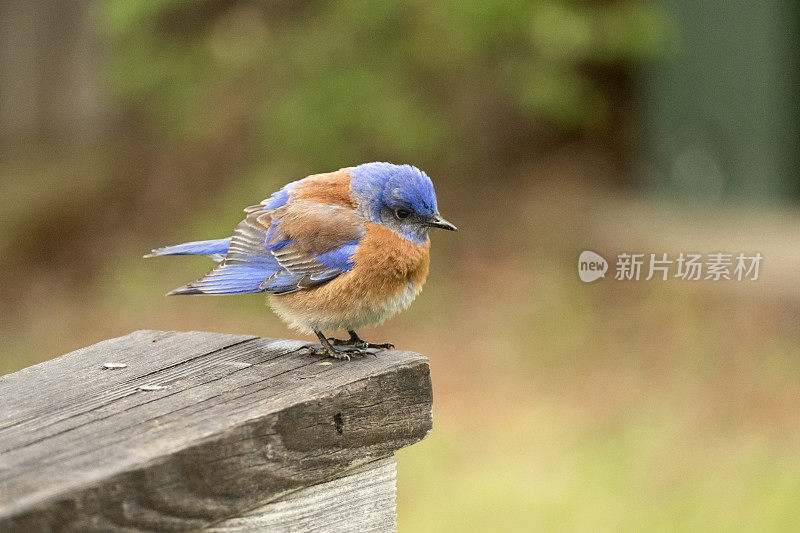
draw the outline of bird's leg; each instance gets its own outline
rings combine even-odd
[[[343,359],[350,360],[350,354],[354,354],[361,353],[353,349],[344,350],[338,349],[333,346],[321,331],[313,330],[319,339],[321,344],[320,348],[313,346],[308,348],[309,351],[317,355],[328,355],[337,359]]]
[[[355,331],[347,330],[351,337],[347,340],[343,340],[331,337],[327,339],[332,345],[337,346],[350,346],[356,348],[367,348],[368,344],[359,337]]]

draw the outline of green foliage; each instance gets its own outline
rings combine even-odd
[[[625,68],[656,57],[663,47],[664,14],[651,4],[637,0],[609,3],[578,1],[445,1],[369,2],[361,0],[307,3],[189,2],[110,0],[100,4],[97,13],[111,45],[109,83],[120,100],[145,111],[153,127],[168,139],[189,140],[213,138],[243,124],[256,149],[271,160],[298,158],[322,168],[335,162],[390,156],[400,159],[447,161],[460,156],[441,150],[456,141],[474,149],[474,156],[491,151],[496,142],[491,137],[502,117],[520,117],[532,125],[545,124],[558,130],[582,131],[605,122],[608,97],[595,75],[598,69]]]

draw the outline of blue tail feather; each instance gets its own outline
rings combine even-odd
[[[149,254],[144,255],[145,258],[167,255],[225,255],[228,251],[232,238],[228,238],[200,241],[189,242],[171,246],[164,247],[152,250]]]

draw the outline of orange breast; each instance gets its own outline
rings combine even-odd
[[[422,286],[428,274],[430,262],[429,254],[430,244],[429,240],[424,244],[417,244],[403,238],[384,226],[366,222],[367,230],[366,235],[361,241],[354,256],[355,268],[351,271],[360,282],[351,282],[352,288],[348,287],[354,297],[359,296],[368,301],[379,301],[389,296],[404,291],[408,282]]]
[[[297,328],[304,320],[318,323],[336,317],[346,321],[346,317],[363,315],[369,309],[381,309],[390,301],[412,288],[414,294],[420,290],[426,279],[429,269],[429,241],[424,244],[417,244],[402,238],[387,228],[376,224],[366,223],[368,232],[360,242],[354,257],[354,269],[321,286],[286,294],[270,296],[278,313],[289,318]]]

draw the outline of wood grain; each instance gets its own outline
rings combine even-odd
[[[396,464],[393,456],[363,466],[337,479],[300,490],[278,500],[219,523],[206,530],[215,533],[255,533],[267,531],[275,533],[323,531],[327,533],[374,532],[391,532],[396,530],[395,498],[396,478]]]
[[[331,479],[360,464],[391,455],[394,450],[424,438],[431,428],[432,394],[427,359],[411,352],[389,351],[347,362],[303,353],[306,342],[214,333],[141,331],[73,352],[0,379],[0,531],[176,531],[202,528],[279,498],[287,493]],[[106,369],[104,363],[126,363],[126,368]]]

